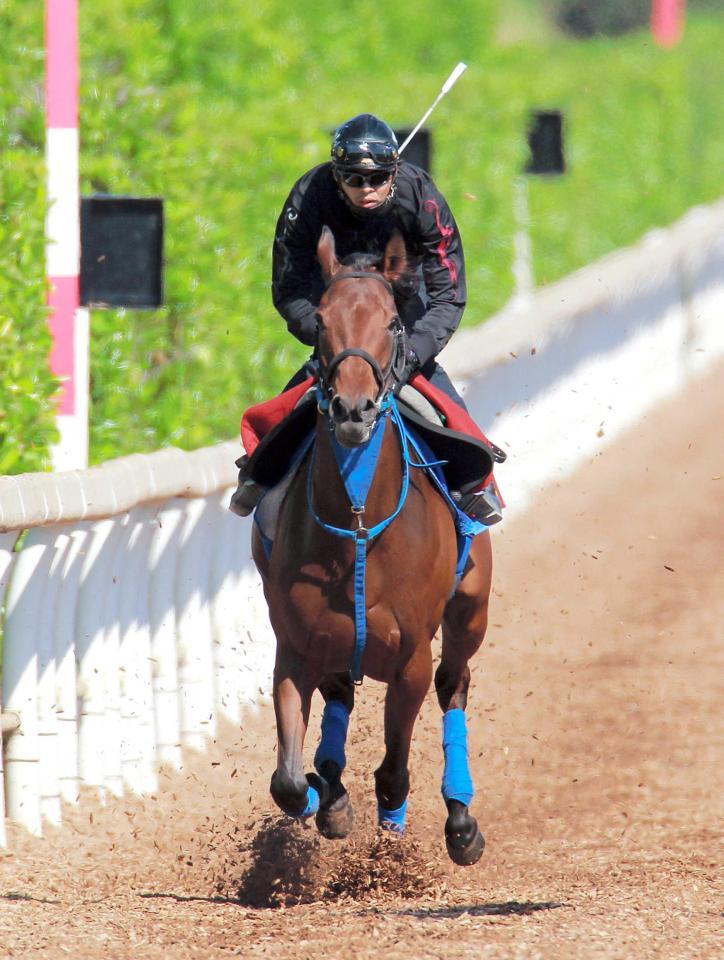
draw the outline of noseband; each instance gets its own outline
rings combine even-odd
[[[330,402],[334,395],[333,378],[342,361],[353,356],[363,359],[371,368],[378,386],[378,392],[374,402],[377,408],[395,385],[390,382],[393,378],[395,383],[399,382],[405,365],[405,332],[399,316],[395,316],[390,328],[395,339],[395,345],[384,371],[375,357],[363,349],[354,347],[344,349],[335,355],[326,366],[322,364],[319,348],[319,324],[317,331],[317,351],[320,356],[319,367],[320,385],[327,401]],[[383,284],[390,294],[394,296],[393,288],[387,280],[379,274],[368,271],[351,271],[333,276],[327,284],[327,290],[335,283],[350,279],[373,279]]]

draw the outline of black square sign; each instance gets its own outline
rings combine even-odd
[[[432,136],[429,130],[421,128],[415,135],[402,155],[402,159],[423,169],[431,174],[432,152]],[[415,127],[408,128],[395,128],[395,134],[400,146]]]
[[[159,307],[163,302],[162,272],[163,268],[163,201],[159,198],[94,196],[82,198],[80,219],[81,241],[80,299],[84,306],[147,309]]]
[[[526,168],[525,172],[529,174],[561,174],[565,172],[565,164],[563,140],[563,116],[560,110],[537,110],[532,113],[529,120],[527,135],[528,143],[530,150],[530,159]]]

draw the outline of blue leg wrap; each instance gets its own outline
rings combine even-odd
[[[316,789],[310,785],[307,790],[307,805],[304,811],[300,814],[300,818],[307,818],[316,814],[319,809],[320,803],[320,796]]]
[[[347,735],[350,714],[345,704],[337,700],[330,700],[325,705],[321,725],[322,737],[314,758],[315,769],[319,772],[322,764],[328,761],[332,761],[338,765],[341,772],[346,766],[345,746]]]
[[[396,833],[403,834],[405,829],[408,801],[406,798],[402,805],[396,810],[386,810],[378,804],[378,823],[381,828]]]
[[[443,717],[443,734],[444,768],[442,783],[442,793],[445,801],[454,799],[468,807],[475,793],[469,767],[466,722],[464,710],[453,709],[446,712]]]

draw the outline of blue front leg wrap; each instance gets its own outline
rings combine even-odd
[[[330,700],[325,705],[321,725],[322,737],[314,758],[315,769],[320,772],[322,764],[328,761],[332,761],[338,765],[341,771],[346,767],[345,745],[347,736],[350,713],[345,704],[337,700]]]
[[[400,834],[404,833],[408,803],[407,798],[397,810],[386,810],[378,804],[378,824],[382,829]]]
[[[451,709],[443,715],[443,734],[444,768],[442,783],[442,793],[445,801],[454,799],[468,807],[474,795],[474,789],[469,767],[466,722],[465,712],[460,709]]]
[[[314,815],[318,812],[320,804],[320,796],[316,789],[310,785],[307,790],[307,805],[304,811],[300,815],[301,818],[306,818]]]

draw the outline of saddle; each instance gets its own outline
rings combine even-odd
[[[398,406],[403,418],[425,442],[437,460],[445,461],[444,474],[449,487],[464,494],[485,486],[491,480],[495,462],[502,463],[507,455],[485,436],[469,414],[421,375],[416,374],[398,398]],[[249,457],[245,475],[264,487],[275,487],[288,473],[299,447],[313,430],[317,414],[316,377],[310,377],[299,385],[267,401],[249,408],[244,414],[241,424],[242,441]],[[438,415],[436,420],[431,419],[431,411]]]

